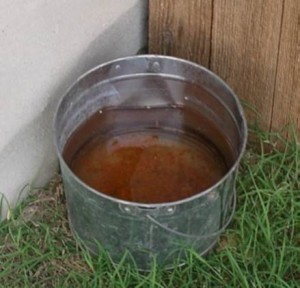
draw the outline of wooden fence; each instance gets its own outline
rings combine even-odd
[[[197,62],[210,69],[224,79],[235,91],[239,97],[247,103],[255,107],[259,115],[258,121],[264,129],[276,131],[292,121],[300,132],[300,7],[300,0],[149,0],[149,52],[153,53],[176,56]],[[246,109],[247,117],[251,123],[257,118],[251,109]]]

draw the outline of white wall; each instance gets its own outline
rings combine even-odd
[[[52,126],[54,110],[59,99],[71,83],[85,71],[100,63],[118,57],[135,54],[145,44],[147,0],[0,0],[0,128],[0,193],[3,193],[11,205],[15,204],[22,189],[27,184],[35,186],[45,184],[53,175],[57,167],[57,162],[53,142]],[[6,215],[6,210],[4,206],[2,216]]]

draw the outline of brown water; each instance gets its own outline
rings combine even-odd
[[[221,153],[209,142],[201,136],[196,137],[184,132],[183,126],[181,131],[161,128],[168,124],[177,127],[184,116],[183,109],[178,109],[128,110],[115,110],[99,111],[78,128],[70,138],[63,153],[66,161],[77,176],[88,185],[101,192],[119,199],[143,203],[164,203],[183,199],[205,190],[217,182],[228,170],[227,166]]]

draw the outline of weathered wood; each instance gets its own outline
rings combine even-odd
[[[280,130],[286,123],[295,122],[300,133],[300,9],[300,0],[150,0],[149,37],[149,52],[177,56],[197,62],[209,68],[222,77],[235,91],[240,98],[244,100],[244,107],[251,106],[257,111],[260,126],[266,129]],[[251,124],[257,119],[256,114],[250,109],[246,109],[248,119]]]
[[[150,11],[149,20],[149,49],[150,53],[154,53],[168,55],[176,56],[200,63],[208,68],[209,64],[211,45],[211,32],[212,10],[212,0],[149,0],[149,7]]]
[[[269,129],[271,120],[275,79],[276,75],[278,48],[282,14],[282,0],[257,0],[253,1],[245,0],[216,0],[214,3],[213,26],[212,41],[211,68],[214,72],[222,77],[235,91],[239,97],[255,107],[260,117],[260,123],[262,127]],[[256,118],[254,113],[250,113],[251,110],[246,109],[248,118],[251,122]]]
[[[282,126],[288,124],[292,119],[300,132],[300,0],[285,0],[279,52],[274,98],[274,103],[272,117],[272,130],[280,130]]]

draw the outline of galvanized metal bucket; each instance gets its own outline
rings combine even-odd
[[[247,137],[247,127],[242,108],[234,92],[217,76],[205,68],[190,62],[172,57],[153,55],[143,55],[119,59],[101,65],[86,73],[73,84],[59,103],[55,117],[55,139],[65,190],[70,226],[74,234],[82,240],[89,249],[95,253],[99,253],[98,244],[106,249],[116,264],[121,260],[126,250],[128,253],[127,261],[134,262],[140,270],[148,270],[154,257],[157,264],[167,268],[184,258],[185,248],[191,248],[203,255],[214,246],[220,235],[230,222],[234,213],[236,200],[235,181],[239,163],[245,148]],[[67,141],[77,127],[98,110],[107,107],[122,105],[129,102],[140,107],[162,105],[185,105],[188,101],[206,120],[194,127],[196,132],[202,134],[213,142],[225,156],[230,152],[232,156],[230,168],[225,176],[217,183],[205,191],[188,198],[176,202],[153,204],[134,203],[114,198],[93,189],[79,179],[70,169],[63,158],[62,153]],[[214,124],[216,128],[223,131],[223,139],[216,137],[212,130],[207,128],[206,121]],[[169,126],[173,122],[167,122]]]

